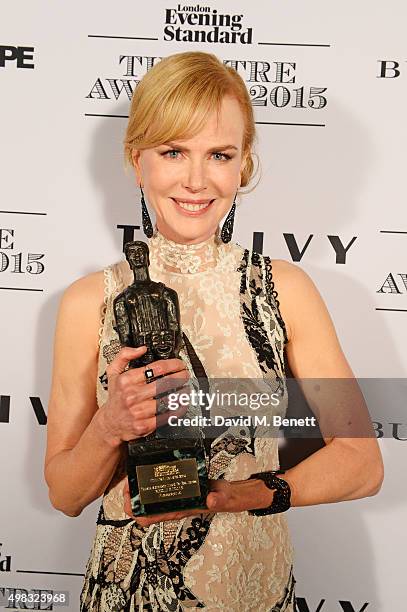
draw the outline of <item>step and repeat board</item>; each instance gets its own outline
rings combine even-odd
[[[155,0],[147,6],[128,0],[117,3],[89,1],[80,6],[41,0],[4,6],[0,34],[1,137],[0,274],[1,328],[0,413],[0,451],[2,492],[0,510],[0,605],[13,608],[10,598],[17,590],[54,592],[48,608],[79,609],[79,594],[94,532],[99,500],[72,519],[51,507],[43,471],[56,313],[63,290],[74,280],[120,259],[125,241],[142,238],[140,196],[132,171],[124,168],[123,141],[132,93],[143,75],[162,58],[177,52],[196,50],[211,52],[243,77],[253,102],[257,132],[256,152],[260,165],[257,187],[239,199],[233,238],[243,246],[298,264],[314,279],[331,313],[341,345],[357,378],[382,382],[386,389],[372,416],[385,463],[385,480],[379,495],[355,501],[291,509],[287,514],[295,549],[296,607],[299,612],[390,612],[403,609],[407,498],[403,487],[407,458],[407,419],[404,408],[407,392],[407,308],[406,105],[407,81],[406,4],[399,0],[384,3],[275,0],[248,3],[241,0],[185,4]]]

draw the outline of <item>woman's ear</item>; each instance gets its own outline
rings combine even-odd
[[[242,161],[240,165],[239,180],[239,187],[241,187],[242,183],[242,177],[243,173],[246,169],[247,162],[249,158],[250,154],[250,151],[246,151],[242,156]]]
[[[139,186],[140,186],[142,182],[141,177],[140,156],[140,150],[134,148],[131,155],[136,176],[136,179]]]
[[[239,177],[239,187],[241,186],[242,180],[242,175],[244,170],[246,166],[247,160],[247,154],[243,155],[241,164],[240,168]]]

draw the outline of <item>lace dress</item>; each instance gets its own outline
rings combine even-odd
[[[123,512],[124,453],[113,478],[104,494],[97,519],[96,533],[87,566],[80,602],[80,612],[145,611],[173,612],[202,609],[220,612],[294,612],[293,550],[284,513],[265,516],[251,516],[246,512],[201,514],[175,521],[158,522],[143,529]],[[179,297],[182,329],[192,344],[206,371],[209,381],[237,378],[251,391],[275,390],[281,398],[277,407],[267,406],[268,414],[285,414],[287,400],[283,355],[286,333],[273,284],[270,259],[233,243],[223,244],[217,234],[197,245],[180,245],[167,239],[155,229],[153,237],[149,239],[151,280],[163,282],[177,291]],[[241,426],[237,428],[228,428],[212,442],[209,469],[210,479],[244,480],[254,472],[279,468],[277,432],[264,434]],[[112,326],[112,299],[133,281],[133,274],[125,260],[105,268],[105,297],[100,330],[97,399],[99,407],[107,400],[107,383],[106,368],[120,349],[118,337]],[[193,378],[194,373],[184,344],[180,354]]]

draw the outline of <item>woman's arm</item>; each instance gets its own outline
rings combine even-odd
[[[287,328],[288,341],[286,351],[289,364],[294,376],[298,379],[308,403],[317,417],[326,445],[281,476],[289,482],[292,492],[291,502],[294,507],[356,499],[376,494],[380,490],[383,479],[383,463],[378,444],[371,426],[363,396],[340,346],[331,318],[319,293],[309,276],[297,266],[281,260],[273,261],[273,275],[278,293],[281,313]],[[355,431],[362,431],[361,437],[346,437],[346,424],[352,422]],[[320,379],[320,390],[315,392],[315,386],[300,379]]]
[[[49,489],[50,500],[56,508],[71,516],[78,516],[83,508],[103,494],[111,480],[121,456],[123,443],[151,433],[168,419],[165,415],[156,415],[156,396],[160,381],[150,381],[147,386],[143,366],[124,370],[129,362],[142,356],[147,351],[145,346],[134,348],[122,347],[111,363],[107,366],[108,399],[99,410],[96,399],[97,364],[98,358],[98,334],[101,306],[103,302],[103,280],[100,273],[95,273],[77,281],[68,288],[62,298],[58,315],[55,339],[53,378],[48,413],[48,433],[45,466],[45,476]],[[178,358],[154,360],[150,365],[157,377],[188,381],[189,375],[184,362]],[[182,408],[172,413],[181,416],[186,411]]]
[[[291,489],[291,506],[313,505],[355,499],[376,494],[380,489],[383,479],[383,465],[381,455],[364,399],[340,346],[333,324],[323,300],[312,281],[298,266],[276,259],[273,263],[273,275],[279,299],[281,313],[287,328],[288,341],[286,349],[291,370],[297,379],[311,408],[317,417],[326,446],[319,450],[279,477],[288,481]],[[272,503],[274,491],[267,488],[261,479],[238,481],[211,481],[211,491],[207,497],[207,512],[240,512],[256,508],[266,508]],[[192,510],[149,517],[134,517],[143,527],[158,521],[172,520],[198,514],[203,511]],[[125,512],[132,517],[128,485],[124,483]],[[361,437],[344,437],[349,429],[353,434],[361,432]],[[316,389],[315,381],[320,383]]]
[[[49,488],[50,501],[55,508],[70,516],[78,516],[84,507],[99,497],[105,490],[113,475],[120,457],[120,445],[113,443],[105,426],[103,409],[98,410],[95,393],[97,376],[98,334],[101,309],[103,302],[103,272],[97,272],[75,281],[65,291],[60,302],[55,333],[53,375],[48,410],[47,447],[45,461],[45,478]]]

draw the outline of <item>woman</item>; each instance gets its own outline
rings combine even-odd
[[[124,442],[156,430],[154,383],[146,384],[145,368],[127,369],[130,360],[141,356],[146,348],[121,347],[113,325],[112,300],[132,282],[132,273],[125,260],[80,279],[67,288],[61,301],[56,330],[53,382],[50,399],[45,473],[52,505],[69,516],[78,516],[87,505],[104,494],[97,522],[97,532],[87,567],[81,598],[81,611],[200,609],[238,611],[294,611],[293,553],[284,512],[291,507],[354,499],[378,493],[384,473],[376,439],[332,436],[328,426],[332,402],[306,389],[307,398],[317,417],[327,445],[291,469],[279,475],[277,436],[254,436],[248,431],[227,430],[213,441],[209,469],[213,487],[207,498],[207,512],[193,511],[142,518],[132,517],[124,465]],[[178,291],[182,329],[210,378],[259,380],[280,390],[279,414],[284,415],[287,397],[284,356],[296,378],[352,379],[353,375],[343,354],[324,303],[309,277],[295,265],[253,253],[231,241],[236,195],[249,182],[253,172],[252,151],[255,128],[250,98],[241,77],[210,54],[189,51],[165,58],[146,74],[134,92],[125,142],[126,156],[133,166],[142,193],[143,226],[150,251],[150,277]],[[185,342],[178,358],[150,363],[153,373],[187,381],[195,375],[189,350]],[[358,389],[348,401],[353,407],[364,406]],[[156,224],[153,229],[145,200],[155,212]],[[221,231],[218,224],[227,215]]]

